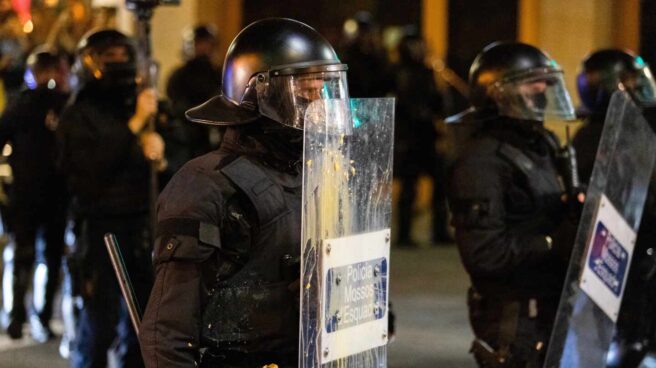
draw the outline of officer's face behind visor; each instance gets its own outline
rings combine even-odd
[[[339,99],[348,99],[348,93],[346,71],[346,66],[342,64],[335,64],[290,71],[281,70],[264,73],[257,75],[258,107],[261,114],[292,128],[303,129],[304,125],[306,110],[311,103],[318,100]]]
[[[548,117],[564,120],[571,120],[575,119],[574,109],[569,95],[565,87],[562,71],[547,69],[540,69],[526,72],[497,82],[491,85],[490,94],[497,104],[500,115],[523,120],[543,121]]]
[[[644,106],[651,106],[656,105],[656,85],[649,67],[645,66],[637,73],[628,78],[625,78],[622,82],[622,87],[630,93],[637,102]]]

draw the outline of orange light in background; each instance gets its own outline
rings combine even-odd
[[[24,26],[24,32],[26,23],[31,20],[30,5],[31,7],[31,0],[12,0],[12,6],[14,10],[17,14],[20,21]],[[33,25],[32,28],[33,30]],[[28,33],[30,32],[25,32]]]
[[[75,22],[80,22],[84,20],[86,16],[86,9],[83,3],[81,2],[75,2],[71,7],[71,13],[72,17]]]
[[[24,23],[23,28],[23,32],[28,34],[32,32],[34,30],[34,26],[32,20],[28,20],[28,21]]]
[[[44,3],[46,7],[55,7],[59,4],[59,0],[45,0]]]

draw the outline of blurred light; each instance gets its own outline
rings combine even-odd
[[[12,0],[12,5],[14,10],[17,14],[20,21],[24,26],[24,32],[29,33],[32,31],[33,27],[28,32],[25,28],[26,23],[31,21],[31,16],[30,12],[31,6],[31,0]]]
[[[54,79],[50,79],[47,83],[47,88],[52,90],[53,89],[56,87],[56,83]]]
[[[358,26],[357,22],[353,19],[349,19],[347,20],[346,20],[343,26],[343,30],[346,35],[351,36],[355,35],[358,31]]]
[[[442,59],[436,58],[432,60],[432,66],[435,71],[440,72],[444,71],[446,69],[446,65],[444,61]]]
[[[28,89],[34,89],[37,87],[37,83],[31,69],[27,69],[25,72],[24,77],[24,81]]]
[[[79,2],[76,2],[71,8],[71,12],[73,20],[76,22],[81,22],[86,16],[86,9],[83,3]]]
[[[9,144],[5,144],[2,150],[2,156],[3,156],[7,157],[11,155],[13,151],[12,146]]]
[[[58,5],[59,4],[59,0],[45,0],[44,3],[46,7],[54,7]]]
[[[122,4],[120,0],[92,0],[91,3],[92,8],[108,7],[113,8],[119,7]]]
[[[46,300],[45,297],[45,286],[48,280],[48,267],[43,263],[39,263],[34,271],[34,284],[39,286],[33,288],[33,299],[34,307],[38,310],[42,310],[45,305]]]
[[[26,33],[30,33],[33,31],[34,27],[32,20],[28,20],[23,26],[23,32]]]

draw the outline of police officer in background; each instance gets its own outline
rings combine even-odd
[[[580,109],[580,113],[585,119],[585,124],[577,133],[573,142],[577,150],[578,164],[581,180],[586,183],[590,178],[610,99],[614,92],[621,89],[627,91],[639,107],[648,107],[656,103],[656,86],[649,67],[640,56],[636,55],[631,50],[613,49],[602,49],[592,53],[583,60],[580,73],[577,78],[577,86],[580,98],[583,105]]]
[[[649,67],[642,58],[629,50],[615,49],[602,49],[592,53],[583,60],[577,80],[578,93],[583,104],[580,110],[585,117],[585,124],[577,133],[573,141],[579,160],[579,167],[582,183],[589,183],[611,96],[617,90],[626,91],[646,115],[652,128],[656,127],[656,121],[653,117],[653,109],[656,103],[656,85]],[[656,302],[656,261],[653,250],[656,239],[656,191],[656,181],[653,174],[630,267],[631,272],[627,281],[623,301],[617,323],[616,334],[613,340],[608,367],[618,367],[631,368],[639,366],[640,361],[647,351],[656,351],[656,319],[652,317]]]
[[[304,114],[309,102],[324,98],[348,98],[345,65],[340,63],[331,45],[311,27],[290,19],[271,18],[250,24],[233,40],[224,62],[224,82],[220,95],[187,112],[188,119],[199,123],[228,126],[220,149],[188,162],[171,180],[161,195],[158,204],[158,227],[155,248],[156,281],[141,325],[140,339],[146,367],[194,367],[197,362],[203,367],[259,367],[273,362],[281,367],[297,367],[299,338],[299,267],[301,224],[302,158]]]
[[[9,190],[9,216],[15,241],[14,255],[5,265],[5,285],[11,285],[11,289],[3,290],[4,297],[13,300],[7,330],[10,339],[22,338],[22,326],[27,316],[24,302],[34,266],[37,234],[42,234],[43,245],[39,250],[39,262],[47,265],[47,273],[38,276],[35,284],[46,289],[33,291],[42,298],[33,304],[30,319],[33,339],[43,343],[53,336],[49,324],[52,313],[54,294],[57,288],[64,244],[64,232],[66,224],[66,197],[64,181],[56,170],[56,140],[55,135],[60,113],[68,98],[68,65],[62,55],[46,47],[37,47],[28,58],[25,79],[26,88],[18,96],[15,102],[6,109],[0,120],[0,148],[9,142],[12,146],[12,153],[9,158],[14,181]]]
[[[433,186],[431,207],[432,217],[432,240],[434,244],[452,242],[448,233],[448,222],[445,187],[445,157],[436,150],[438,135],[434,120],[443,112],[442,96],[438,90],[433,75],[433,70],[425,65],[425,43],[414,26],[408,26],[399,44],[399,61],[392,70],[393,91],[397,101],[396,106],[394,177],[398,179],[401,185],[398,216],[399,220],[398,245],[403,246],[415,245],[410,236],[414,203],[416,198],[418,179],[421,174],[426,174],[433,179]]]
[[[353,17],[346,20],[344,24],[344,47],[340,54],[343,61],[348,64],[351,71],[349,78],[350,94],[354,97],[378,97],[385,96],[390,88],[389,66],[385,52],[382,46],[382,38],[379,27],[372,14],[366,11],[359,11]]]
[[[471,349],[480,367],[541,367],[549,338],[566,272],[567,262],[576,230],[576,213],[570,219],[563,187],[560,183],[557,159],[561,150],[557,138],[542,125],[547,116],[569,119],[574,118],[574,111],[564,84],[561,70],[551,58],[539,49],[523,43],[499,42],[486,46],[472,64],[469,77],[471,109],[450,120],[456,129],[459,124],[473,124],[477,127],[451,169],[448,193],[459,252],[472,284],[468,294],[470,321],[476,337]]]
[[[137,94],[135,50],[129,39],[117,30],[104,29],[89,33],[81,40],[78,49],[78,65],[82,86],[71,105],[64,111],[58,131],[61,145],[61,164],[72,198],[73,215],[76,222],[76,242],[72,266],[84,304],[80,313],[71,355],[71,367],[105,367],[107,362],[107,351],[118,336],[117,360],[120,366],[137,367],[142,364],[137,339],[131,327],[103,241],[103,235],[108,232],[114,232],[119,240],[123,256],[142,306],[147,299],[151,284],[148,201],[150,162],[163,158],[163,142],[158,134],[146,130],[147,121],[156,112],[157,102],[155,91],[147,88]]]
[[[216,29],[210,25],[198,25],[184,35],[184,53],[186,60],[184,64],[172,72],[166,87],[166,92],[172,106],[173,121],[162,133],[167,145],[167,159],[169,166],[166,171],[166,182],[184,163],[193,158],[209,152],[216,147],[211,130],[218,136],[217,128],[205,125],[195,124],[188,124],[184,113],[189,109],[202,103],[214,95],[221,84],[221,68],[214,64],[213,59],[217,44]]]

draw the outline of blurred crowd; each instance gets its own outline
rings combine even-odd
[[[182,37],[183,62],[168,78],[165,97],[159,98],[154,87],[139,83],[136,42],[115,30],[115,10],[108,8],[90,9],[88,1],[69,0],[54,8],[43,6],[33,8],[29,19],[22,19],[11,0],[1,0],[0,5],[0,146],[6,147],[2,157],[1,198],[3,274],[1,325],[11,339],[22,339],[26,327],[34,341],[45,342],[55,337],[50,324],[54,312],[60,309],[64,327],[59,351],[74,367],[105,366],[108,350],[117,335],[121,343],[117,360],[134,367],[141,359],[134,333],[127,323],[127,314],[122,310],[115,278],[103,247],[98,247],[105,232],[112,231],[119,237],[124,257],[130,268],[143,271],[132,276],[140,297],[147,298],[152,282],[150,253],[152,229],[149,211],[158,192],[184,163],[217,147],[220,139],[219,130],[188,124],[183,114],[186,110],[203,102],[219,89],[222,69],[212,61],[217,41],[215,27],[203,25],[187,28]],[[61,308],[55,305],[55,294],[61,289]]]
[[[117,335],[123,343],[120,358],[127,362],[139,360],[125,310],[117,309],[119,296],[110,266],[96,246],[88,246],[110,229],[119,234],[128,261],[143,271],[131,276],[144,306],[152,279],[148,251],[153,234],[148,217],[153,184],[158,193],[178,169],[188,161],[218,147],[223,133],[219,128],[187,123],[184,112],[213,96],[221,84],[221,65],[216,63],[217,31],[211,24],[189,27],[182,36],[183,63],[166,77],[165,96],[158,96],[154,88],[130,82],[139,80],[135,42],[111,29],[115,27],[115,9],[91,9],[84,0],[70,0],[56,9],[40,7],[27,22],[14,11],[11,0],[0,0],[0,92],[0,145],[4,145],[0,190],[3,239],[2,327],[12,339],[22,339],[26,326],[34,340],[44,342],[56,337],[51,328],[56,291],[61,290],[64,330],[59,352],[77,367],[92,361],[103,365],[105,353]],[[394,173],[399,187],[397,245],[409,247],[418,245],[411,235],[420,176],[432,178],[431,211],[433,215],[431,243],[446,244],[450,242],[444,183],[445,157],[442,122],[448,111],[448,83],[431,66],[426,46],[416,25],[397,27],[391,47],[383,47],[383,32],[370,13],[360,12],[346,21],[339,55],[349,66],[349,85],[351,97],[395,96],[397,100]],[[50,28],[40,28],[47,17]],[[154,180],[148,178],[149,170],[156,172]],[[128,120],[127,131],[119,122]]]

